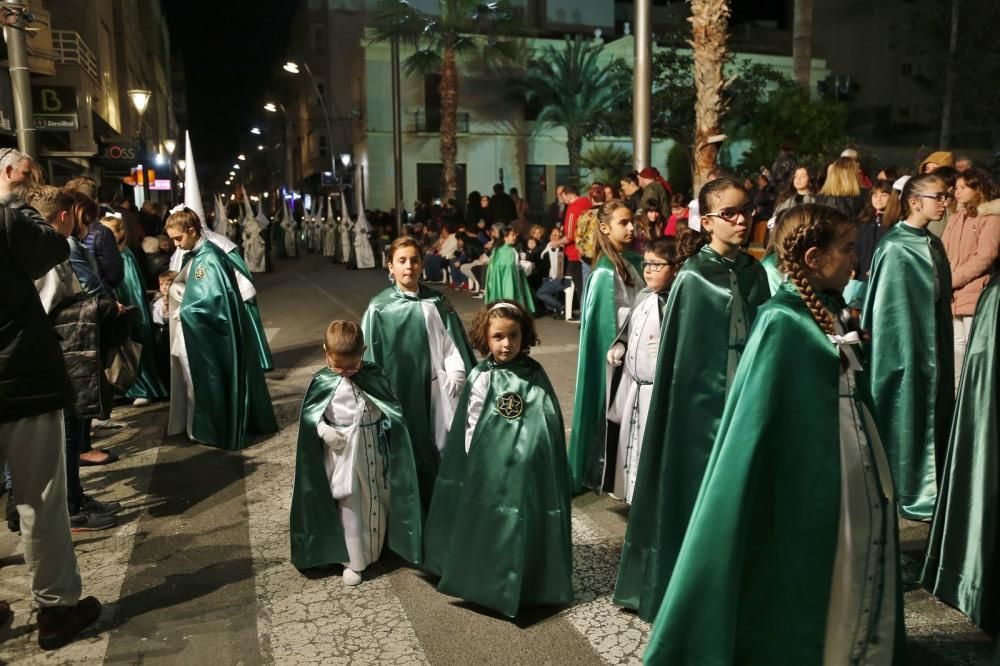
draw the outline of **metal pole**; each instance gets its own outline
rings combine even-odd
[[[313,86],[314,91],[322,109],[327,130],[327,138],[328,136],[327,148],[330,156],[332,173],[335,177],[337,172],[335,152],[333,149],[333,142],[332,129],[330,117],[323,95],[321,94],[316,81],[307,63],[303,61],[304,68]]]
[[[392,104],[394,176],[394,188],[396,219],[396,226],[397,236],[402,234],[403,185],[402,180],[402,149],[401,124],[400,55],[399,40],[397,36],[391,40]]]
[[[284,116],[285,138],[285,160],[286,182],[290,192],[293,192],[295,188],[294,177],[293,151],[292,142],[293,137],[292,132],[292,122],[283,104],[278,104]]]
[[[651,127],[651,77],[652,37],[650,16],[651,8],[651,0],[635,0],[635,56],[633,102],[633,127],[634,167],[637,172],[650,165]]]
[[[26,23],[22,15],[12,25],[4,27],[4,36],[7,44],[10,76],[11,76],[18,150],[37,159],[35,148],[35,130],[33,126],[30,82],[24,28]],[[17,13],[25,7],[20,3],[6,0],[4,4],[13,5]]]

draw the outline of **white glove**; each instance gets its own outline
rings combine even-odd
[[[317,432],[326,445],[336,452],[343,450],[346,445],[347,441],[346,437],[342,434],[340,430],[330,425],[321,419],[317,426]]]
[[[614,367],[620,367],[626,352],[626,348],[624,344],[620,342],[616,342],[610,349],[607,354],[607,363]]]
[[[448,375],[444,382],[444,387],[449,396],[453,398],[457,397],[461,391],[465,376],[454,376]]]

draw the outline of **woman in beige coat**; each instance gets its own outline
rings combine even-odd
[[[986,213],[985,204],[996,197],[995,189],[989,175],[981,169],[973,168],[960,174],[957,179],[954,194],[957,205],[957,213],[950,217],[942,237],[952,271],[952,311],[954,331],[955,369],[956,388],[961,374],[967,339],[979,295],[995,270],[1000,249],[1000,216]]]

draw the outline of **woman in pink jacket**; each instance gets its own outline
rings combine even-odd
[[[972,168],[960,174],[957,178],[954,195],[958,208],[957,213],[950,217],[942,237],[952,271],[952,312],[954,329],[955,373],[956,389],[961,375],[968,334],[980,293],[995,270],[1000,249],[1000,216],[983,214],[978,207],[996,197],[995,187],[988,173],[978,168]]]

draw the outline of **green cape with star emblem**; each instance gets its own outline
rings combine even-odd
[[[336,500],[332,497],[329,477],[324,466],[324,444],[316,431],[318,422],[340,383],[341,376],[325,368],[315,374],[304,398],[300,416],[295,478],[290,517],[291,562],[299,570],[343,562],[349,559]],[[386,545],[412,564],[419,564],[421,555],[421,512],[414,461],[408,433],[400,407],[384,374],[376,365],[366,362],[350,380],[383,414],[383,434],[388,438],[390,507]]]
[[[121,249],[124,272],[124,279],[116,290],[117,297],[122,304],[136,308],[131,320],[130,339],[142,345],[139,367],[139,373],[135,383],[126,393],[126,397],[131,399],[142,398],[153,400],[161,400],[167,398],[168,392],[160,376],[156,363],[151,315],[141,273],[131,250],[127,246]]]
[[[524,606],[566,604],[572,602],[571,499],[563,420],[554,389],[540,364],[523,354],[503,365],[486,358],[472,371],[463,390],[444,453],[425,530],[424,568],[441,577],[438,588],[441,592],[473,602],[512,617]],[[489,385],[468,453],[465,446],[469,396],[476,381],[484,373],[489,373]]]
[[[385,289],[373,298],[364,314],[362,325],[366,346],[365,359],[374,363],[383,369],[402,407],[410,435],[420,488],[421,502],[425,511],[429,507],[440,459],[433,432],[432,418],[430,353],[422,301],[429,301],[433,303],[450,337],[465,361],[466,372],[473,367],[475,358],[460,319],[451,304],[438,292],[421,285],[416,296],[406,295],[394,285]]]

